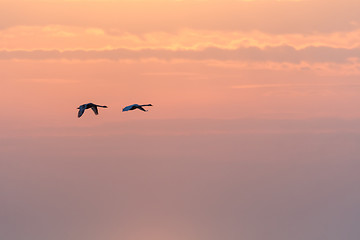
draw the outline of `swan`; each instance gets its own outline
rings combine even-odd
[[[79,119],[83,114],[85,110],[91,108],[95,114],[96,115],[98,115],[98,107],[107,108],[108,108],[107,106],[103,106],[91,103],[86,103],[88,104],[84,104],[78,107],[77,109],[79,109],[78,116]]]
[[[122,109],[124,110],[122,110],[123,112],[126,111],[138,109],[142,110],[142,111],[146,112],[149,110],[146,110],[142,107],[147,106],[154,106],[151,104],[140,105],[138,104],[132,104],[134,105],[130,105]]]

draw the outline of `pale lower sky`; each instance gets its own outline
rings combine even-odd
[[[360,64],[359,59],[360,3],[354,0],[262,1],[58,1],[0,1],[0,100],[2,104],[0,126],[0,238],[6,240],[118,240],[218,240],[222,239],[261,240],[345,239],[357,240],[360,233],[357,226],[360,216],[358,204],[360,198],[358,169],[359,141]],[[76,107],[87,102],[110,106],[96,116],[89,110],[78,120]],[[121,112],[122,107],[135,103],[153,103],[148,112]]]

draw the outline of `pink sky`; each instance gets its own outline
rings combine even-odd
[[[360,233],[355,224],[360,217],[358,209],[359,191],[358,165],[360,124],[359,95],[360,57],[360,2],[353,0],[254,0],[250,1],[232,0],[179,0],[132,1],[48,0],[0,0],[0,99],[3,104],[0,122],[0,239],[75,240],[209,240],[232,239],[246,240],[357,239]],[[77,118],[77,106],[89,102],[110,106],[97,116],[88,110],[81,119]],[[138,111],[122,113],[121,108],[132,103],[153,104],[147,113]]]

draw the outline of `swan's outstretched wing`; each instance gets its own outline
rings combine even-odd
[[[122,109],[124,110],[121,111],[128,111],[133,109],[134,105],[129,105],[131,106],[128,106]]]
[[[96,115],[98,115],[98,111],[97,106],[92,106],[91,108]]]
[[[144,107],[139,106],[138,109],[142,110],[142,111],[146,112],[148,111],[143,108]]]
[[[83,105],[82,104],[79,108],[78,114],[78,118],[80,118],[83,114],[85,110],[85,106]]]

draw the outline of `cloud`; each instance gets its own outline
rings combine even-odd
[[[340,1],[336,0],[298,1],[238,1],[234,0],[224,1],[122,1],[101,2],[87,1],[66,2],[57,0],[45,2],[41,1],[14,1],[4,0],[0,12],[0,29],[24,25],[59,25],[103,28],[110,31],[114,29],[120,32],[145,33],[157,31],[172,32],[187,28],[193,28],[199,30],[242,31],[248,31],[257,30],[263,32],[277,34],[291,33],[310,34],[314,32],[329,32],[349,31],[355,29],[360,21],[360,16],[357,10],[360,6],[359,1],[351,0]]]
[[[314,83],[310,84],[298,84],[291,83],[287,84],[254,84],[238,85],[231,87],[237,89],[242,89],[261,88],[277,88],[286,87],[284,88],[293,87],[291,88],[298,87],[339,87],[344,86],[349,87],[360,86],[360,82],[359,84],[339,83],[328,83],[318,84]]]
[[[360,48],[349,49],[341,48],[319,47],[309,47],[298,50],[289,46],[280,46],[278,47],[269,47],[262,49],[255,47],[232,49],[224,49],[212,47],[201,50],[179,50],[157,49],[149,49],[133,50],[121,48],[110,50],[69,50],[65,51],[51,50],[39,50],[27,51],[23,50],[11,51],[4,50],[0,52],[0,59],[6,60],[15,59],[29,59],[33,60],[56,59],[81,60],[91,60],[104,59],[108,60],[135,59],[133,60],[146,59],[172,60],[176,59],[195,60],[243,61],[264,62],[287,62],[291,63],[314,62],[346,63],[350,61],[356,61],[360,53]]]
[[[22,26],[14,27],[0,31],[0,40],[2,43],[2,49],[12,50],[21,49],[25,50],[38,49],[55,49],[59,50],[78,49],[88,50],[99,49],[107,49],[126,48],[130,49],[153,48],[160,48],[176,50],[179,49],[187,49],[198,50],[210,47],[215,47],[229,49],[234,49],[242,47],[257,47],[261,48],[287,45],[299,49],[312,46],[316,47],[351,48],[355,48],[360,46],[360,29],[348,32],[335,32],[327,34],[323,33],[301,34],[272,34],[256,31],[211,31],[191,29],[184,29],[174,32],[152,32],[141,34],[125,33],[118,29],[111,29],[88,27],[75,27],[60,25],[47,25],[45,26]]]

